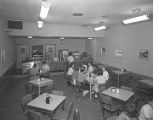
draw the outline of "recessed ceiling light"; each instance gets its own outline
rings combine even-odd
[[[135,8],[137,9],[133,9],[132,12],[134,13],[138,13],[142,10],[139,8]]]
[[[90,40],[94,38],[88,38]]]
[[[83,14],[81,13],[74,13],[71,15],[76,16],[83,16]]]

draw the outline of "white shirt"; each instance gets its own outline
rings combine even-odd
[[[88,67],[88,72],[90,73],[94,71],[94,68],[91,66]]]
[[[70,63],[74,62],[74,57],[72,56],[68,56],[68,62]]]
[[[103,72],[103,76],[107,82],[108,78],[109,80],[109,73],[106,71]]]
[[[107,71],[104,71],[103,74],[104,75],[100,75],[96,77],[97,83],[100,84],[105,84],[108,79],[109,79],[109,75]]]
[[[69,72],[66,74],[71,75],[73,74],[73,68],[69,68],[68,71]]]
[[[140,113],[139,120],[146,120],[146,118],[152,118],[153,120],[153,108],[148,104],[147,104],[143,106],[142,107],[140,111]]]

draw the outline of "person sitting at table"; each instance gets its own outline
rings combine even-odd
[[[73,63],[71,64],[70,65],[68,69],[67,76],[67,85],[70,86],[72,81],[72,76],[74,69],[74,64]]]
[[[91,63],[89,61],[88,66],[88,67],[86,71],[86,80],[90,80],[88,79],[92,76],[91,75],[94,71],[94,69]]]
[[[50,66],[45,62],[47,61],[43,61],[40,71],[40,76],[43,77],[49,77]]]
[[[86,68],[83,64],[79,69],[78,77],[77,81],[78,85],[78,90],[80,91],[84,89],[84,85],[85,85],[84,81],[86,78],[86,72],[85,74],[86,70]]]
[[[100,74],[96,76],[95,79],[96,83],[93,87],[93,89],[95,93],[95,97],[97,97],[97,93],[99,92],[99,85],[104,85],[104,86],[103,86],[105,90],[105,86],[106,83],[109,78],[109,74],[106,70],[104,66],[103,69],[102,67],[103,73],[98,73]]]
[[[149,102],[141,107],[139,118],[139,120],[153,120],[153,96],[149,97]]]
[[[39,74],[39,70],[37,64],[35,62],[32,67],[32,68],[29,69],[28,72],[30,76],[30,80],[37,78],[38,78]]]

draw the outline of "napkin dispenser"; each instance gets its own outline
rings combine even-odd
[[[118,94],[119,93],[119,89],[114,87],[113,88],[112,86],[111,91],[113,94]]]
[[[52,100],[53,99],[49,96],[47,97],[46,98],[46,104],[50,104],[50,103]]]

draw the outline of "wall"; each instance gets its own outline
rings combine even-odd
[[[96,47],[96,61],[103,63],[106,63],[115,67],[122,68],[126,68],[126,69],[139,74],[145,75],[151,77],[153,77],[153,46],[152,48],[153,42],[153,22],[143,22],[145,23],[131,24],[132,25],[113,27],[113,28],[106,31],[105,34],[105,39],[100,41],[101,40],[96,40],[94,45],[92,46]],[[140,59],[138,56],[138,51],[141,49],[145,49],[149,50],[149,58],[148,60]],[[119,58],[120,57],[115,57],[114,52],[115,49],[122,49],[123,51],[123,57]],[[99,52],[101,46],[105,46],[106,48],[106,52],[105,56],[103,55],[100,56]]]
[[[14,38],[8,37],[7,32],[5,32],[6,25],[6,21],[2,18],[0,16],[0,27],[1,25],[0,30],[0,51],[5,51],[5,61],[4,59],[1,63],[0,61],[0,78],[14,63],[15,65],[16,58],[15,43],[13,39]]]
[[[45,50],[45,44],[56,44],[56,57],[58,54],[58,49],[69,49],[69,51],[76,51],[76,50],[80,52],[81,53],[85,51],[86,51],[85,46],[85,44],[86,38],[83,39],[83,38],[78,39],[74,38],[67,38],[66,37],[65,42],[66,43],[62,44],[60,39],[54,38],[32,38],[32,39],[17,37],[19,38],[15,38],[16,42],[16,44],[26,44],[30,45],[30,49],[32,45],[44,45],[44,52]],[[31,53],[30,54],[31,56]]]
[[[95,33],[94,28],[93,26],[89,27],[84,27],[77,25],[72,25],[56,24],[49,24],[45,23],[42,29],[39,29],[37,28],[35,23],[23,23],[23,30],[10,30],[9,35],[14,36],[26,36],[30,35],[33,36],[50,37],[62,36],[65,37],[102,37],[104,35],[103,32],[103,31],[96,32]]]

